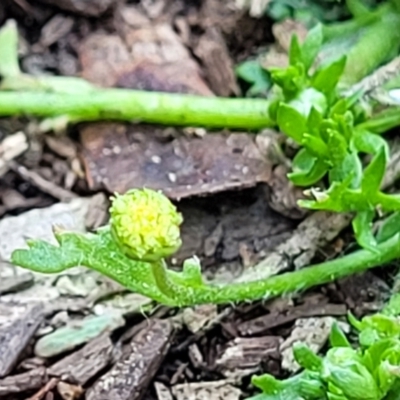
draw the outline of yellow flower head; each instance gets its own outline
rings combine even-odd
[[[144,261],[155,261],[173,254],[178,250],[181,245],[180,231],[179,227],[183,220],[181,214],[177,212],[176,207],[171,203],[169,199],[160,192],[147,189],[133,189],[121,195],[116,194],[112,199],[112,204],[110,210],[111,217],[110,221],[111,231],[114,238],[124,253],[131,258]]]

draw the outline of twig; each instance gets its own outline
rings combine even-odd
[[[45,179],[37,173],[29,170],[25,167],[21,165],[14,161],[11,161],[9,164],[10,168],[24,179],[29,182],[36,186],[41,190],[46,193],[63,202],[67,202],[77,197],[77,195],[57,185],[52,182]]]
[[[41,388],[37,393],[25,400],[40,400],[50,391],[55,388],[60,379],[57,378],[53,378],[49,380],[46,385]]]

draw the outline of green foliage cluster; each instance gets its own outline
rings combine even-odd
[[[294,141],[300,148],[293,160],[292,170],[288,177],[296,186],[311,187],[321,182],[327,185],[326,190],[314,189],[309,190],[310,199],[300,201],[301,206],[315,210],[323,210],[335,212],[355,212],[353,226],[357,242],[363,247],[373,251],[379,239],[374,236],[371,224],[377,214],[396,212],[400,210],[400,195],[382,193],[381,186],[389,158],[389,149],[386,140],[375,131],[366,129],[364,123],[368,117],[358,101],[363,93],[357,93],[350,97],[341,97],[337,86],[346,66],[346,58],[342,57],[310,72],[322,45],[323,35],[321,24],[309,31],[309,35],[301,46],[296,36],[292,39],[289,56],[290,64],[286,69],[271,69],[271,77],[275,84],[276,99],[270,105],[270,115],[281,131]],[[369,155],[369,162],[365,165],[364,161]],[[396,222],[399,217],[395,216]]]
[[[364,318],[360,321],[350,314],[349,319],[351,324],[358,332],[358,348],[354,349],[336,322],[332,328],[330,336],[330,348],[323,358],[314,353],[305,345],[300,343],[295,345],[293,350],[296,361],[304,370],[297,375],[281,381],[268,374],[252,377],[253,384],[264,392],[248,400],[395,400],[400,398],[400,321],[397,315],[399,310],[387,308],[381,312]],[[394,299],[398,300],[398,295],[394,295]]]

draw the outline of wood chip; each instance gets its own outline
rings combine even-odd
[[[29,391],[38,389],[45,385],[47,381],[47,376],[45,367],[40,367],[24,373],[7,377],[3,379],[0,379],[0,399],[7,395]]]
[[[13,161],[9,164],[11,169],[15,172],[22,178],[28,182],[34,185],[44,192],[63,202],[67,202],[73,199],[78,197],[76,194],[59,186],[56,184],[44,178],[36,172],[32,170],[29,170],[23,166]]]
[[[317,353],[321,350],[328,340],[331,329],[335,319],[331,317],[324,317],[320,318],[300,318],[296,320],[295,327],[288,338],[281,344],[280,349],[282,356],[282,368],[283,368],[293,373],[297,372],[301,368],[295,360],[293,352],[293,345],[297,343],[306,344],[313,352]],[[349,325],[344,323],[338,323],[345,333],[349,331]]]
[[[0,377],[7,375],[12,369],[18,360],[19,357],[29,342],[44,319],[44,307],[42,303],[37,303],[30,306],[14,320],[7,325],[0,326]]]
[[[72,385],[65,382],[58,382],[57,386],[57,390],[63,400],[76,400],[80,398],[84,391],[80,386]]]
[[[255,186],[258,182],[268,182],[272,168],[261,156],[252,136],[245,134],[232,134],[228,135],[218,134],[207,135],[202,138],[191,138],[181,137],[168,143],[162,142],[154,137],[154,128],[104,123],[106,124],[91,124],[81,130],[81,138],[84,149],[83,156],[88,183],[92,191],[104,187],[110,192],[124,192],[132,188],[145,187],[162,191],[172,199],[181,199],[187,197]]]
[[[173,400],[173,397],[170,391],[163,383],[159,382],[155,382],[154,385],[158,400]]]
[[[28,149],[28,144],[26,136],[23,132],[18,132],[14,134],[6,137],[0,144],[0,176],[4,175],[8,170],[8,163],[20,155]]]
[[[63,10],[69,11],[77,14],[91,17],[95,17],[99,16],[109,10],[115,2],[112,0],[87,0],[83,1],[79,0],[40,0],[40,2],[48,4],[59,8]]]
[[[23,289],[30,285],[34,283],[34,278],[33,274],[29,273],[21,273],[23,274],[16,275],[6,278],[0,279],[0,295],[4,294],[18,291]]]
[[[238,95],[240,91],[239,90],[234,72],[234,63],[229,54],[227,47],[219,29],[215,27],[209,27],[200,39],[195,51],[196,55],[200,58],[205,68],[206,76],[207,79],[213,92],[220,96],[226,97],[232,94]]]
[[[275,336],[263,336],[265,337],[243,338],[237,338],[229,342],[224,350],[215,362],[219,370],[228,378],[235,379],[235,381],[239,381],[244,377],[255,373],[261,369],[262,363],[266,364],[269,359],[276,360],[280,360],[280,355],[279,346],[282,341],[281,337]]]
[[[177,385],[172,388],[172,392],[177,400],[218,400],[222,399],[227,400],[238,400],[241,396],[241,391],[237,388],[233,386],[226,380],[221,380],[221,381],[190,383],[186,383]]]
[[[44,398],[51,390],[55,388],[58,382],[58,379],[54,378],[52,378],[47,382],[45,386],[44,386],[35,394],[27,399],[25,400],[40,400]]]
[[[112,358],[113,345],[108,335],[103,335],[90,342],[81,349],[62,359],[51,366],[48,370],[49,375],[58,377],[64,381],[81,385],[85,385],[89,379],[90,379],[103,369],[111,362]]]
[[[147,327],[134,337],[128,348],[128,353],[119,360],[112,369],[102,376],[89,390],[86,397],[87,400],[137,400],[141,398],[158,369],[168,350],[173,332],[171,324],[165,320],[152,320]]]
[[[306,302],[305,304],[287,309],[283,311],[273,311],[269,314],[242,323],[237,326],[237,328],[242,336],[249,336],[258,335],[267,333],[270,329],[275,328],[294,321],[300,318],[320,316],[342,316],[347,314],[347,307],[343,304],[329,304],[322,302],[322,304]]]

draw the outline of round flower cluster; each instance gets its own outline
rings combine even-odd
[[[112,204],[110,210],[110,221],[111,233],[121,249],[128,256],[134,259],[151,262],[156,261],[174,254],[181,247],[180,226],[184,219],[167,197],[160,192],[147,189],[133,189],[122,195],[116,194],[112,199]]]

